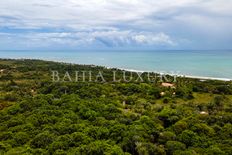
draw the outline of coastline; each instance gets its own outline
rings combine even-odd
[[[196,76],[186,75],[181,76],[187,78],[192,78],[202,80],[213,80],[226,81],[232,81],[232,79],[226,78],[220,78],[214,77],[210,77]]]
[[[161,74],[165,74],[163,73],[158,71],[148,71],[133,69],[124,68],[116,67],[104,66],[93,64],[86,64],[71,62],[57,60],[45,59],[36,59],[32,58],[34,59],[26,58],[0,58],[0,60],[31,60],[48,61],[60,63],[64,63],[76,65],[84,65],[99,66],[104,67],[108,69],[117,69],[126,71],[130,72],[134,72],[141,73],[147,72]],[[180,77],[185,78],[189,78],[196,79],[204,81],[205,80],[215,80],[229,82],[227,81],[232,81],[232,79],[226,78],[213,77],[203,76],[192,75],[182,74],[173,74],[165,73],[167,75]]]
[[[174,76],[180,77],[185,78],[189,78],[203,80],[212,80],[227,81],[232,81],[232,79],[226,78],[210,77],[202,76],[198,76],[190,75],[178,74],[180,75],[176,75]],[[147,72],[154,73],[163,74],[163,73],[156,71],[146,71],[131,69],[122,68],[118,68],[116,69],[124,70],[130,72],[135,72],[142,73]],[[105,67],[108,69],[112,69],[112,67]],[[168,75],[173,76],[175,75],[172,74],[165,74]]]

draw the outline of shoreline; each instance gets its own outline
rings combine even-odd
[[[182,74],[176,75],[174,74],[170,74],[166,73],[166,75],[175,76],[185,78],[189,78],[203,80],[212,80],[227,81],[232,81],[232,79],[226,78],[211,77],[203,76],[186,75]],[[130,72],[135,72],[142,73],[147,72],[160,74],[164,74],[164,73],[156,71],[146,71],[131,69],[122,68],[118,68],[116,69],[123,70]],[[113,67],[105,67],[108,69],[113,69]]]
[[[130,72],[134,72],[141,73],[147,72],[161,74],[165,74],[163,73],[158,71],[148,71],[132,69],[122,68],[118,67],[102,66],[94,64],[82,64],[71,62],[55,60],[47,59],[38,59],[22,58],[0,58],[0,60],[5,60],[3,59],[8,60],[36,60],[45,61],[49,61],[57,63],[64,63],[76,65],[86,65],[95,66],[104,67],[108,69],[117,69],[126,71]],[[181,74],[173,74],[165,73],[167,75],[180,77],[185,78],[189,78],[203,80],[201,81],[208,80],[215,80],[229,82],[227,81],[232,81],[232,79],[226,78],[213,77],[203,76],[188,75],[186,74],[187,75]]]

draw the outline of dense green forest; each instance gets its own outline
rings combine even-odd
[[[8,60],[0,59],[0,154],[13,155],[46,154],[64,155],[68,154],[73,155],[181,155],[232,155],[232,82],[193,79],[180,77],[173,83],[174,87],[164,87],[160,81],[152,82],[147,81],[139,82],[133,80],[130,82],[110,82],[110,80],[103,82],[53,82],[51,72],[54,70],[64,74],[64,70],[70,72],[91,70],[95,75],[99,70],[104,72],[106,79],[111,79],[111,72],[120,70],[96,66],[88,65],[78,65],[36,60]]]

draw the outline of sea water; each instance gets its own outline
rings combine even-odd
[[[177,73],[183,75],[198,77],[220,78],[227,79],[232,79],[232,50],[213,50],[209,51],[193,50],[151,50],[147,51],[145,50],[119,50],[121,51],[113,50],[93,50],[89,51],[83,50],[70,51],[66,50],[54,51],[21,51],[12,51],[8,50],[6,51],[0,51],[0,58],[27,59],[38,59],[72,63],[81,64],[98,65],[107,67],[111,67],[129,70],[149,71],[169,73]]]

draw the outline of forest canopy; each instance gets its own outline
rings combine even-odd
[[[56,82],[52,81],[52,71],[56,70],[60,72],[68,71],[72,72],[77,71],[91,70],[95,74],[102,70],[105,74],[105,80],[110,79],[113,71],[121,71],[116,69],[108,69],[104,67],[88,65],[79,65],[37,60],[14,60],[0,59],[0,154],[4,154],[8,155],[15,154],[47,154],[64,155],[68,154],[87,155],[203,155],[207,154],[212,155],[232,155],[232,81],[203,80],[187,78],[177,78],[177,81],[173,83],[173,87],[164,87],[160,81],[155,82],[143,81],[137,82],[133,80],[129,82],[71,82]]]

